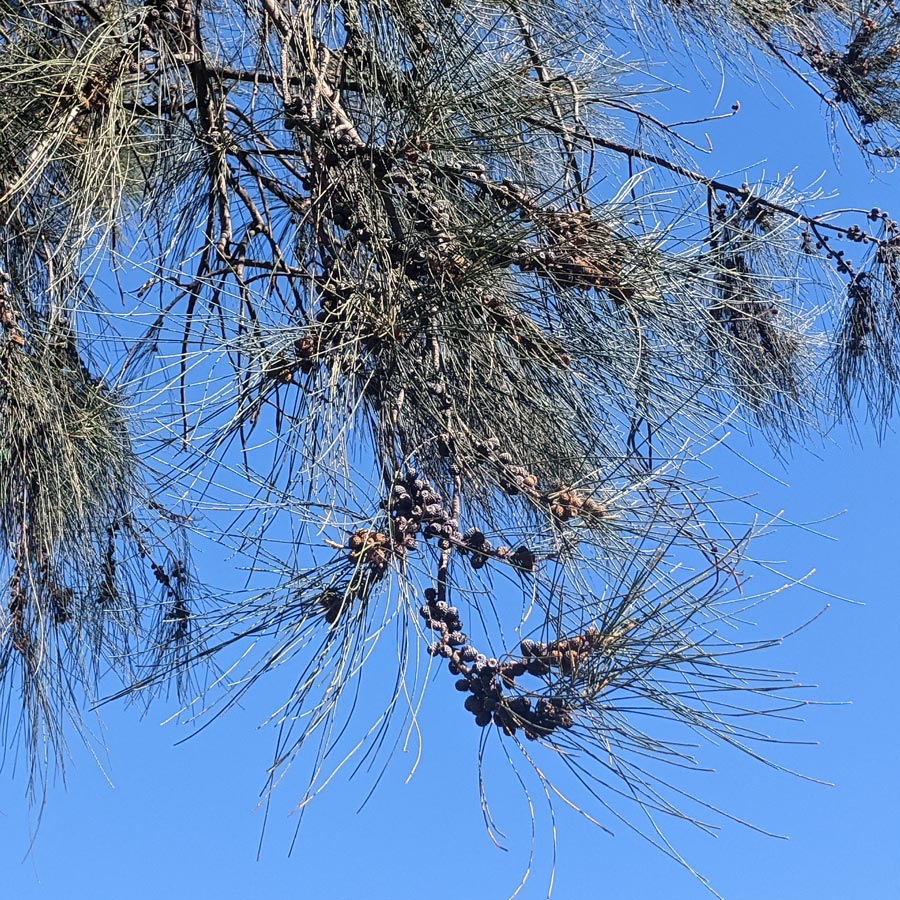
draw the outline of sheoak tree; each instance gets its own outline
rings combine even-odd
[[[755,663],[754,652],[777,644],[741,626],[742,612],[778,589],[748,587],[755,517],[694,462],[730,423],[783,449],[853,416],[877,432],[894,412],[900,355],[900,235],[888,211],[825,210],[785,180],[743,183],[716,176],[678,127],[646,102],[655,64],[674,55],[688,68],[714,59],[729,73],[778,66],[817,97],[833,131],[851,140],[875,169],[889,170],[899,151],[900,13],[892,2],[706,0],[465,0],[164,0],[143,4],[122,0],[0,2],[0,669],[8,746],[32,761],[30,788],[39,792],[68,732],[82,730],[84,707],[112,693],[146,695],[175,686],[189,707],[210,715],[245,696],[268,671],[288,667],[295,686],[274,712],[279,741],[269,786],[295,758],[310,766],[309,798],[332,773],[329,751],[351,734],[364,754],[413,729],[421,702],[465,709],[485,748],[499,741],[540,782],[568,778],[573,804],[628,817],[632,808],[693,820],[678,786],[678,766],[700,765],[679,736],[698,732],[760,756],[764,717],[807,702],[792,680]],[[387,645],[398,662],[385,707],[354,704],[365,663]]]

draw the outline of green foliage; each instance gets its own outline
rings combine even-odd
[[[861,410],[882,426],[895,411],[900,329],[899,229],[888,213],[822,213],[789,183],[732,184],[695,171],[680,133],[642,108],[641,74],[678,34],[730,65],[784,64],[812,89],[875,166],[896,156],[899,16],[891,3],[506,2],[438,0],[64,2],[48,0],[0,7],[0,531],[8,580],[0,622],[0,674],[10,707],[24,699],[32,752],[80,722],[78,696],[95,699],[95,674],[110,663],[124,678],[122,693],[144,695],[172,681],[206,714],[241,699],[263,674],[291,662],[300,674],[274,719],[281,724],[270,786],[303,753],[314,773],[303,803],[330,779],[325,759],[340,745],[352,696],[377,642],[391,641],[399,663],[390,700],[361,729],[376,750],[391,728],[414,727],[427,658],[449,668],[476,724],[519,751],[539,782],[574,776],[583,802],[625,817],[627,804],[699,822],[664,767],[695,764],[679,738],[699,731],[760,757],[764,736],[750,721],[804,703],[793,680],[742,658],[778,642],[731,634],[744,612],[781,587],[745,588],[755,516],[699,477],[695,461],[727,420],[784,447]],[[222,593],[189,566],[191,545],[249,572],[245,590]],[[192,695],[210,659],[227,673]]]

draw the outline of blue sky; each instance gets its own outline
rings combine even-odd
[[[163,703],[146,712],[118,705],[103,709],[109,754],[101,760],[108,777],[83,749],[74,746],[67,786],[52,786],[36,833],[37,811],[26,808],[20,772],[0,782],[0,897],[102,900],[171,897],[223,898],[293,893],[330,900],[475,897],[502,900],[514,890],[528,858],[529,813],[496,753],[492,757],[498,825],[508,834],[509,851],[496,850],[484,829],[476,779],[477,731],[443,682],[433,685],[421,717],[424,753],[410,780],[415,755],[397,751],[368,802],[358,810],[378,772],[337,778],[306,812],[293,853],[288,855],[296,817],[289,814],[301,780],[290,781],[275,795],[259,860],[257,854],[264,817],[256,802],[272,752],[274,733],[257,727],[269,711],[274,683],[185,743],[186,730],[161,723],[174,710]],[[828,604],[828,612],[780,648],[770,662],[819,685],[815,699],[851,704],[808,708],[803,725],[784,727],[787,736],[819,745],[774,748],[777,762],[834,785],[828,788],[757,764],[722,748],[704,748],[703,758],[716,772],[686,775],[679,786],[788,839],[775,839],[731,823],[715,839],[683,827],[669,831],[680,852],[729,900],[888,897],[900,894],[896,701],[894,666],[900,611],[896,572],[899,494],[897,436],[889,432],[880,447],[867,432],[862,449],[840,428],[827,439],[779,464],[759,441],[745,451],[776,478],[768,478],[724,450],[718,454],[721,481],[734,492],[758,493],[758,505],[810,528],[778,528],[757,549],[795,576],[815,567],[814,587],[858,602],[854,605],[805,588],[790,588],[759,616],[775,628],[806,620]],[[707,128],[717,153],[699,162],[710,173],[761,162],[770,176],[797,167],[796,183],[811,183],[827,168],[822,187],[837,189],[852,205],[892,208],[900,198],[895,176],[874,182],[848,147],[836,174],[820,112],[810,98],[792,89],[793,109],[771,89],[771,101],[754,88],[732,80],[723,94],[723,107],[740,98],[741,114]],[[707,895],[690,874],[611,821],[612,838],[557,803],[556,898],[600,897],[688,899]],[[553,824],[536,796],[538,852],[522,898],[545,897],[551,874],[549,838]]]

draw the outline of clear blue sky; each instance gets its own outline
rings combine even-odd
[[[292,856],[287,855],[295,821],[288,814],[301,783],[289,781],[275,798],[260,859],[255,859],[264,815],[255,806],[275,737],[271,730],[257,730],[278,693],[266,684],[239,708],[184,744],[173,746],[187,733],[173,725],[159,726],[172,710],[160,703],[141,720],[138,708],[106,707],[109,784],[86,752],[74,746],[67,787],[53,786],[30,855],[28,839],[37,817],[24,803],[20,772],[0,782],[0,897],[89,900],[279,896],[321,897],[327,900],[469,897],[502,900],[511,893],[528,858],[528,812],[501,765],[495,768],[498,823],[510,837],[507,853],[493,848],[483,826],[476,781],[477,731],[451,691],[435,683],[422,713],[423,757],[411,781],[412,755],[397,752],[370,801],[358,811],[374,777],[338,778],[308,810]],[[846,513],[812,529],[779,529],[757,549],[796,575],[815,567],[814,585],[865,605],[831,601],[829,612],[782,647],[771,661],[819,685],[817,699],[853,703],[807,711],[806,723],[783,733],[819,745],[774,749],[775,760],[836,785],[824,788],[710,746],[703,756],[716,773],[686,776],[678,785],[790,840],[776,840],[731,823],[716,839],[679,827],[670,832],[681,852],[730,900],[840,900],[900,896],[900,788],[895,665],[900,603],[896,571],[900,493],[897,435],[890,432],[880,448],[869,434],[861,450],[840,430],[811,452],[798,450],[782,468],[758,441],[748,452],[789,486],[761,476],[736,458],[720,455],[722,482],[735,491],[759,492],[759,505],[802,523]],[[810,98],[792,89],[796,106],[777,108],[755,88],[731,80],[722,98],[725,108],[740,98],[740,116],[708,128],[717,154],[700,162],[711,173],[762,161],[770,175],[796,167],[800,186],[830,170],[821,185],[860,205],[900,210],[895,176],[874,183],[848,147],[836,174],[818,109]],[[592,897],[689,899],[706,895],[689,874],[610,821],[616,837],[609,837],[556,803],[558,843],[554,892],[562,900]],[[763,617],[774,624],[803,621],[830,600],[798,587],[783,594]],[[542,849],[522,898],[541,898],[547,891],[551,863]],[[550,823],[537,796],[539,844],[546,849]]]

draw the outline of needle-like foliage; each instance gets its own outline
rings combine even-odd
[[[784,448],[860,411],[881,427],[894,412],[900,362],[900,236],[889,212],[831,214],[787,181],[734,184],[698,171],[679,132],[642,107],[644,69],[680,36],[727,65],[782,64],[813,90],[874,166],[897,156],[900,15],[891,2],[579,2],[575,0],[157,0],[144,5],[125,0],[1,2],[0,19],[0,548],[7,582],[0,619],[0,669],[12,747],[25,733],[35,761],[46,739],[57,749],[111,667],[138,696],[175,681],[197,717],[234,704],[265,674],[289,671],[290,694],[272,715],[280,736],[270,786],[298,756],[312,767],[304,804],[356,750],[373,754],[415,724],[421,702],[458,703],[542,784],[601,823],[640,807],[658,845],[656,815],[706,822],[678,787],[677,767],[699,765],[685,741],[698,732],[761,758],[769,736],[755,721],[803,704],[794,681],[744,657],[778,643],[745,632],[743,614],[782,586],[746,587],[758,526],[751,512],[706,481],[698,459],[727,420]],[[394,662],[384,707],[371,710],[360,685],[363,671],[383,670],[385,646]],[[235,571],[189,564],[202,553]]]

